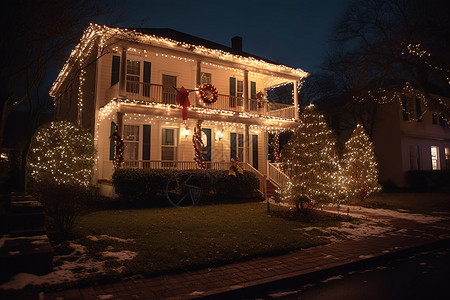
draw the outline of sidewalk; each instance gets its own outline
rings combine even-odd
[[[250,293],[265,285],[278,283],[290,280],[302,280],[311,279],[318,276],[331,276],[333,272],[375,261],[375,260],[401,254],[403,252],[435,243],[450,241],[450,220],[426,224],[408,220],[386,217],[390,224],[397,228],[393,231],[357,240],[348,240],[292,252],[281,256],[254,259],[249,261],[235,263],[219,267],[172,275],[167,275],[150,278],[139,278],[132,280],[46,294],[44,299],[159,299],[163,298],[176,299],[187,299],[200,297],[217,296],[225,297],[231,296],[233,292],[246,290]]]
[[[82,288],[42,294],[40,299],[179,299],[187,299],[203,297],[231,298],[235,292],[252,294],[252,291],[257,291],[261,288],[291,281],[301,282],[334,275],[340,272],[372,263],[378,260],[391,258],[409,251],[416,250],[435,244],[450,242],[450,220],[441,221],[427,224],[417,222],[410,220],[401,220],[392,218],[385,218],[396,229],[377,236],[371,236],[364,238],[331,243],[326,245],[291,252],[284,255],[273,257],[259,258],[248,261],[235,263],[218,267],[171,275],[166,275],[150,278],[137,278],[130,280]]]

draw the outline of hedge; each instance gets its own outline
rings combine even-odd
[[[450,171],[426,170],[415,170],[413,171],[407,171],[405,175],[406,182],[409,187],[415,190],[420,191],[435,191],[444,188],[450,188]]]
[[[229,171],[219,170],[209,170],[206,172],[202,170],[183,170],[161,169],[139,169],[123,168],[115,171],[113,175],[113,184],[117,195],[121,198],[136,203],[151,205],[158,205],[168,203],[166,199],[166,189],[168,180],[176,176],[182,181],[192,174],[191,180],[196,181],[201,184],[204,192],[201,201],[209,203],[213,202],[232,202],[255,198],[257,196],[256,192],[259,187],[259,180],[253,172],[246,171],[241,175],[237,177],[227,175]]]

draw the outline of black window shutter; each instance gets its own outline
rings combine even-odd
[[[112,63],[111,82],[111,86],[112,86],[119,82],[120,64],[120,56],[113,56]]]
[[[232,158],[236,159],[236,133],[231,132],[230,135],[230,158]]]
[[[252,143],[253,161],[253,167],[256,169],[258,169],[258,135],[252,135]]]
[[[113,135],[115,131],[116,125],[114,122],[111,122],[110,129],[110,152],[109,159],[112,160],[114,159],[115,149],[115,145]]]
[[[251,81],[251,99],[256,99],[256,82]]]
[[[236,78],[230,77],[230,96],[236,96]]]
[[[145,160],[150,160],[150,155],[151,137],[151,125],[143,125],[143,150],[142,159]]]
[[[144,61],[143,81],[145,83],[151,83],[151,63],[149,62]]]

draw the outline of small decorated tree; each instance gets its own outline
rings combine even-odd
[[[290,182],[279,190],[280,201],[293,202],[297,208],[302,207],[308,202],[336,202],[338,198],[342,193],[342,188],[338,160],[335,154],[335,138],[333,133],[328,127],[323,116],[315,110],[314,105],[310,104],[305,110],[300,119],[301,124],[294,132],[290,140],[284,148],[281,157],[287,174],[290,178]]]
[[[94,165],[95,151],[92,135],[88,131],[68,122],[62,121],[49,123],[40,127],[32,140],[30,147],[27,166],[34,185],[33,191],[43,205],[46,214],[50,233],[54,239],[61,240],[69,238],[77,218],[84,209],[86,201],[90,195],[89,187]]]
[[[354,130],[350,139],[345,144],[345,149],[343,157],[343,163],[344,173],[347,180],[348,191],[350,196],[359,198],[361,201],[367,198],[370,194],[382,190],[378,182],[378,170],[377,163],[375,159],[373,143],[369,139],[362,126],[359,123]]]
[[[44,181],[51,181],[57,184],[61,184],[65,183],[85,186],[89,186],[93,171],[95,153],[95,149],[92,136],[87,130],[65,121],[51,122],[40,127],[32,140],[30,147],[27,163],[28,170],[32,178],[38,183]]]

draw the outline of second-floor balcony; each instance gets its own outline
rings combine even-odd
[[[218,98],[216,102],[211,104],[205,105],[200,99],[196,92],[191,92],[189,98],[192,106],[207,106],[208,108],[229,111],[242,112],[246,112],[264,115],[293,119],[296,111],[294,106],[280,103],[268,102],[266,98],[256,99],[249,97],[247,104],[243,97],[231,95],[218,94]],[[174,87],[151,83],[145,83],[133,81],[127,81],[125,95],[127,99],[141,101],[176,105],[176,98],[177,92]],[[111,99],[119,97],[119,85],[117,84],[109,89],[106,96]],[[187,88],[188,91],[193,90]]]

